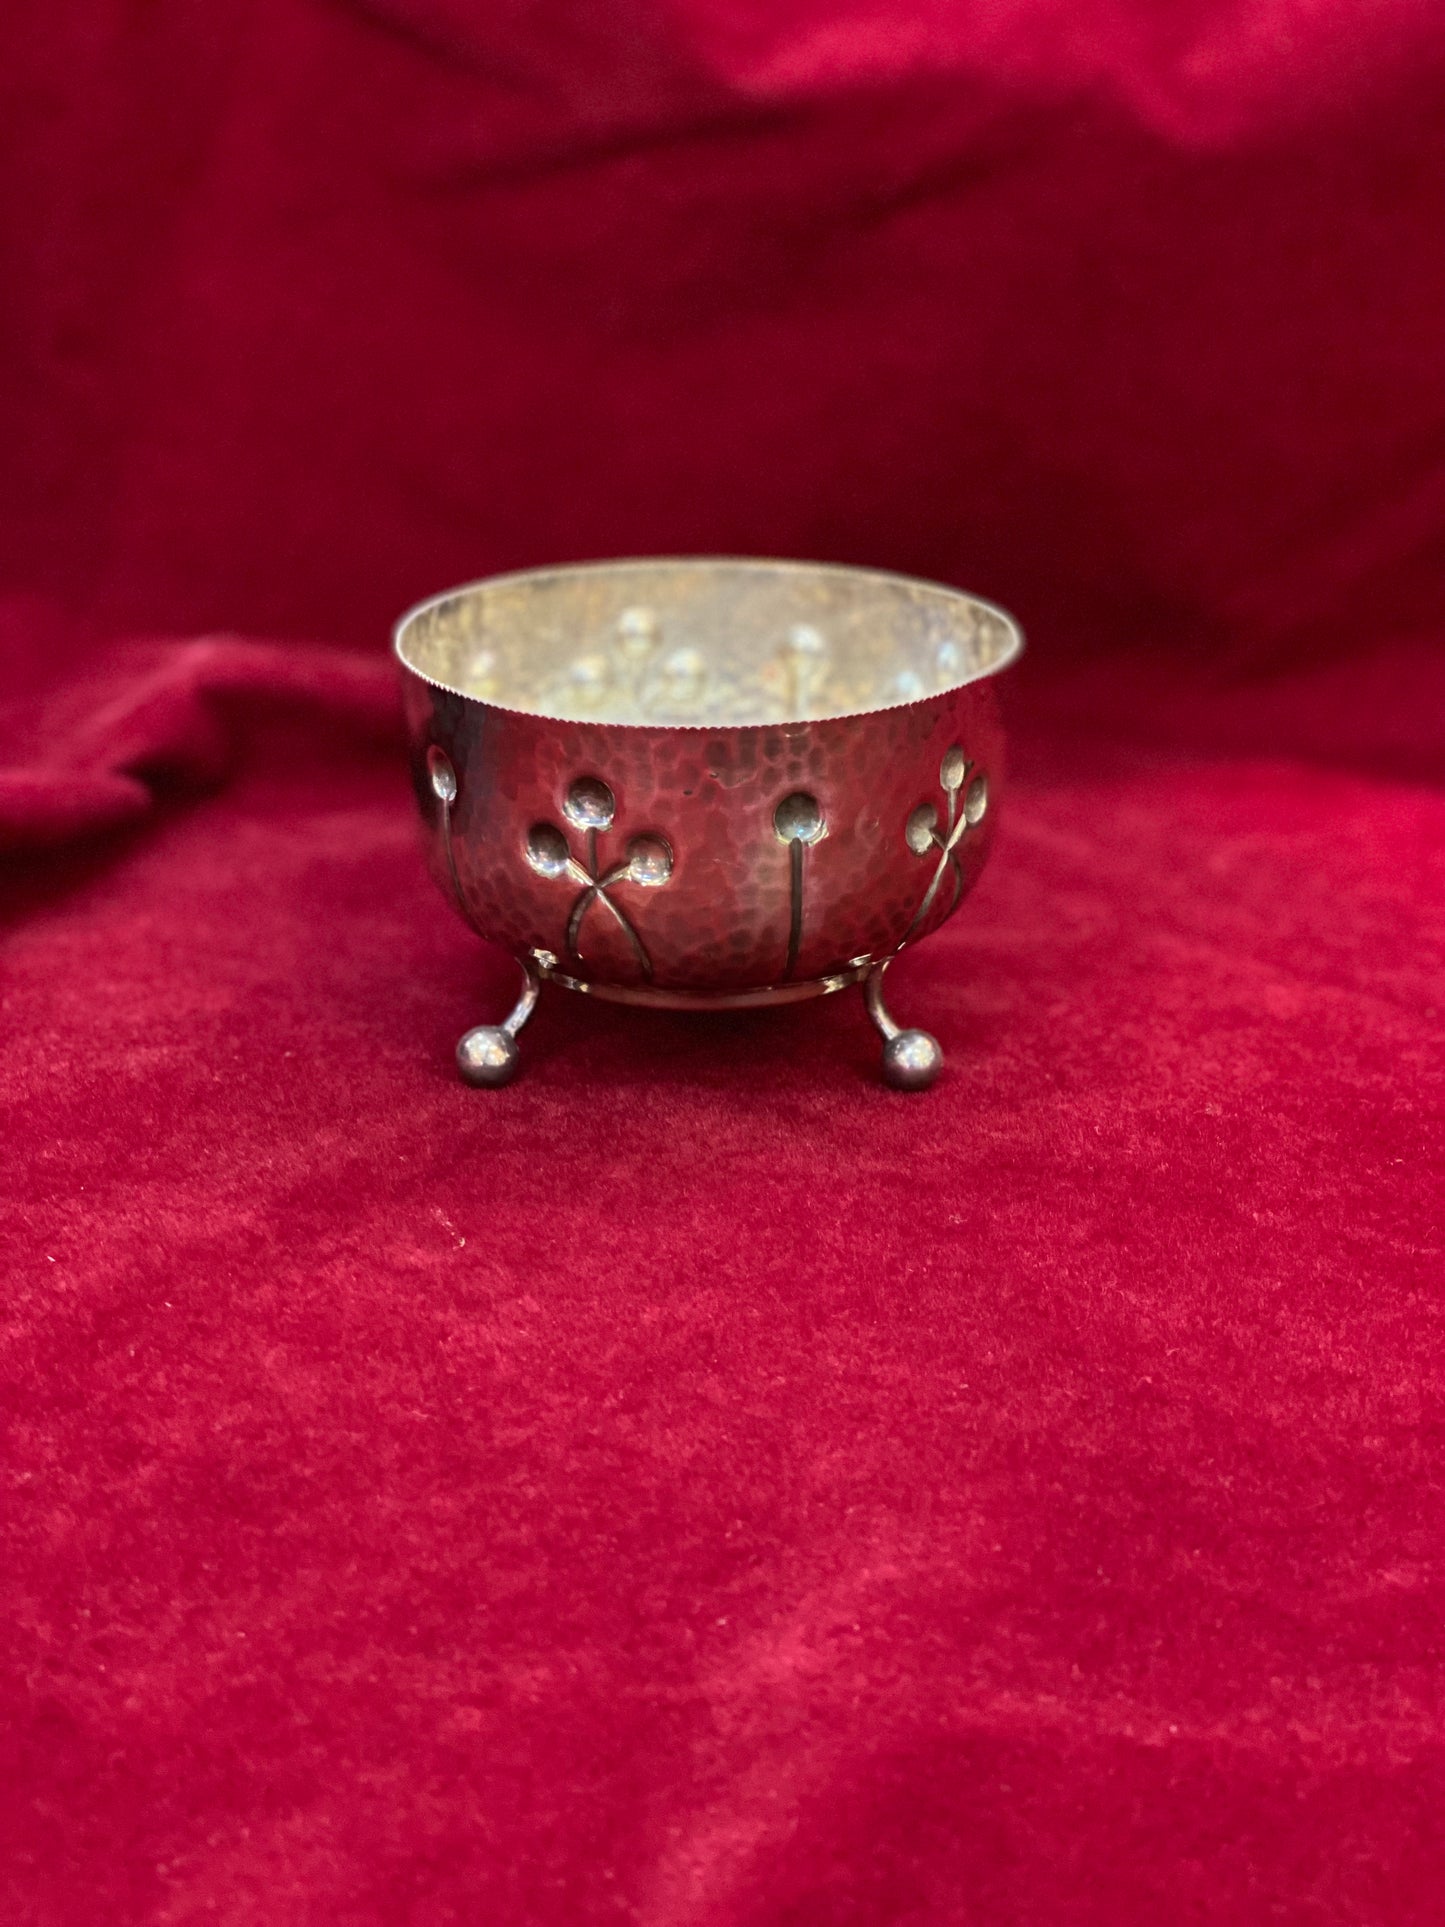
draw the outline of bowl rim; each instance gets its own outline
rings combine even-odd
[[[549,564],[491,573],[433,593],[406,608],[391,626],[392,652],[406,674],[461,701],[531,719],[580,727],[662,732],[809,727],[895,711],[937,701],[975,683],[988,680],[1016,664],[1026,647],[1024,631],[1015,616],[988,598],[935,579],[871,566],[770,556],[694,553],[629,556]],[[973,606],[1001,622],[1006,634],[998,659],[923,694],[822,716],[801,717],[780,713],[737,719],[681,722],[556,715],[549,711],[479,696],[420,668],[406,653],[406,637],[421,618],[444,603],[497,586],[532,583],[642,569],[686,571],[700,568],[820,575],[886,584]]]

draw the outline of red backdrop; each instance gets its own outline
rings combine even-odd
[[[887,0],[632,0],[606,7],[428,0],[13,0],[0,21],[0,835],[4,850],[4,1508],[0,1524],[0,1914],[15,1922],[427,1927],[484,1920],[733,1927],[882,1923],[1438,1920],[1444,1881],[1440,1040],[1445,976],[1445,22],[1433,0],[928,5]],[[516,1087],[483,1097],[454,1083],[450,1041],[506,1001],[509,969],[453,923],[422,871],[399,755],[385,625],[409,599],[495,567],[667,549],[806,554],[936,573],[1009,603],[1034,644],[1011,692],[1016,776],[994,865],[962,919],[896,970],[898,1008],[950,1047],[948,1081],[916,1102],[870,1082],[872,1036],[848,1001],[744,1021],[543,1007]]]

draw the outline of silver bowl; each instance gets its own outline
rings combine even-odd
[[[1023,640],[1014,622],[994,605],[941,586],[876,571],[788,562],[699,558],[612,562],[503,575],[428,599],[396,625],[415,780],[434,875],[476,932],[515,955],[526,978],[517,1006],[501,1024],[468,1031],[456,1052],[463,1078],[479,1086],[503,1084],[517,1069],[517,1039],[545,981],[623,1003],[710,1010],[792,1002],[862,983],[871,1017],[884,1039],[883,1074],[896,1088],[923,1089],[937,1077],[943,1054],[930,1034],[896,1025],[882,1002],[883,971],[901,949],[929,935],[956,910],[986,860],[997,818],[1003,747],[991,677],[1017,659]]]

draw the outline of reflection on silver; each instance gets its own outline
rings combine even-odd
[[[524,983],[515,1006],[500,1025],[475,1027],[464,1034],[457,1045],[456,1060],[463,1081],[476,1088],[496,1088],[510,1081],[518,1067],[520,1054],[515,1039],[533,1013],[540,993],[539,976],[523,965]]]
[[[624,608],[617,620],[614,653],[618,667],[618,682],[630,701],[641,708],[646,700],[647,670],[660,643],[661,629],[656,613],[645,605]]]
[[[809,714],[822,696],[829,670],[829,650],[824,636],[813,624],[797,623],[789,631],[785,659],[785,672],[790,710],[796,717]]]
[[[904,833],[908,848],[919,856],[936,850],[938,855],[932,878],[904,936],[904,943],[912,937],[931,910],[945,875],[951,873],[953,885],[952,909],[958,906],[964,887],[964,876],[957,849],[968,829],[975,826],[985,814],[988,799],[987,778],[981,774],[969,785],[960,807],[960,795],[972,767],[957,744],[947,751],[941,763],[939,782],[945,799],[946,817],[941,828],[936,805],[924,801],[909,814]]]
[[[434,598],[405,619],[411,667],[472,699],[566,720],[727,727],[842,717],[949,692],[1005,666],[1020,646],[1016,628],[989,604],[934,585],[874,572],[775,562],[686,561],[661,559],[504,576]]]
[[[663,662],[657,687],[648,690],[648,706],[670,713],[699,713],[703,708],[707,682],[707,663],[702,653],[695,648],[686,647],[673,650]]]
[[[458,794],[458,782],[455,769],[446,753],[438,745],[431,745],[426,752],[426,765],[431,788],[440,805],[442,838],[453,895],[459,909],[468,922],[472,921],[465,902],[457,868],[453,839],[451,813]]]
[[[799,791],[782,798],[774,812],[774,832],[788,848],[790,867],[790,926],[783,981],[790,979],[794,973],[801,943],[803,920],[805,850],[820,841],[827,834],[824,813],[817,799],[807,792]]]
[[[660,988],[652,984],[621,984],[584,979],[553,968],[542,972],[547,981],[602,1001],[647,1008],[697,1012],[734,1011],[797,1004],[836,992],[861,982],[868,970],[867,963],[815,978],[776,983],[730,992],[689,991]]]
[[[474,691],[479,699],[487,700],[496,695],[498,687],[498,663],[495,651],[484,647],[468,662],[466,674],[469,688]]]
[[[651,960],[631,920],[609,893],[618,885],[627,882],[646,889],[660,888],[670,880],[674,860],[670,845],[658,834],[631,838],[623,861],[604,871],[599,856],[599,835],[613,826],[617,806],[611,789],[598,778],[584,777],[573,782],[563,802],[563,816],[585,839],[586,860],[578,860],[562,830],[544,821],[531,826],[524,844],[525,859],[536,873],[551,880],[565,876],[580,886],[565,928],[567,949],[578,962],[583,961],[580,943],[584,921],[595,904],[608,911],[626,939],[643,978],[652,978]]]

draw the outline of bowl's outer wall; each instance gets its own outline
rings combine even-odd
[[[456,773],[457,793],[450,810],[451,852],[467,918],[482,935],[523,957],[537,948],[554,954],[559,969],[596,984],[637,987],[650,979],[617,920],[596,903],[587,911],[571,950],[567,924],[584,886],[575,877],[538,875],[526,858],[528,836],[539,823],[555,826],[585,868],[588,838],[569,823],[564,806],[570,787],[584,777],[604,782],[617,802],[612,826],[598,835],[598,871],[624,863],[631,838],[663,838],[672,854],[672,874],[660,888],[623,880],[608,890],[645,949],[652,987],[682,992],[729,993],[827,976],[865,957],[881,959],[936,928],[956,907],[956,872],[948,866],[927,915],[913,924],[941,858],[936,849],[917,855],[905,837],[909,817],[922,804],[932,804],[946,830],[949,800],[940,780],[945,755],[959,748],[971,766],[966,784],[987,777],[988,810],[955,846],[962,898],[981,870],[994,834],[1002,776],[1002,738],[994,689],[988,681],[867,715],[803,723],[710,729],[563,722],[514,712],[440,689],[403,669],[414,778],[434,876],[450,896],[452,885],[444,835],[445,815],[429,778],[427,750],[441,749]],[[794,854],[776,833],[773,816],[781,800],[801,790],[817,800],[827,832],[802,853],[800,941],[789,970]]]

